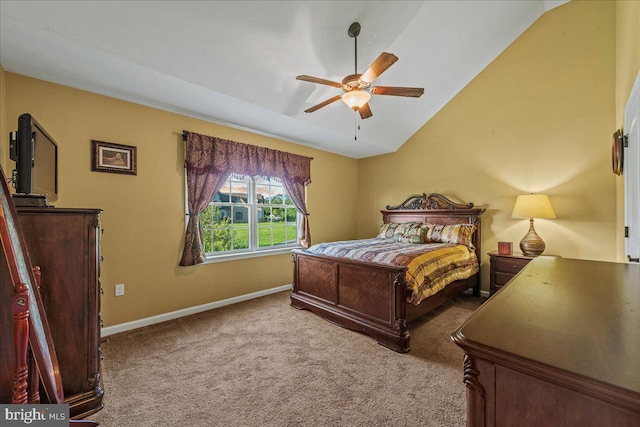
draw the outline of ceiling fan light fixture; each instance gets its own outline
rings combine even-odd
[[[371,95],[367,92],[360,90],[352,90],[342,95],[342,99],[345,104],[351,109],[355,110],[359,110],[363,106],[369,102]]]

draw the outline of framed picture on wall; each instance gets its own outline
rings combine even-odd
[[[92,171],[105,172],[124,174],[137,175],[137,160],[136,147],[114,143],[92,140]]]

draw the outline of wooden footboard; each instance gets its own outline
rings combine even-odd
[[[296,308],[309,310],[334,323],[346,328],[370,335],[383,345],[397,352],[409,352],[409,332],[407,328],[405,306],[408,290],[405,277],[406,267],[387,266],[309,254],[294,249],[293,253],[294,269],[294,279],[291,303]]]

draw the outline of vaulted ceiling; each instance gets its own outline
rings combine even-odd
[[[532,0],[358,1],[1,1],[0,6],[0,62],[6,71],[40,79],[274,137],[355,158],[394,152],[499,54],[545,12],[567,1]],[[377,79],[374,85],[424,87],[424,94],[419,98],[373,95],[369,103],[373,116],[363,121],[342,102],[335,102],[310,114],[303,111],[342,92],[339,88],[296,80],[301,73],[338,82],[355,71],[354,40],[346,33],[353,21],[362,24],[357,41],[357,71],[362,74],[383,51],[393,53],[400,59]]]

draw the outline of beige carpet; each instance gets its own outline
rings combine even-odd
[[[176,426],[465,426],[465,387],[462,381],[462,352],[449,338],[450,334],[480,306],[480,300],[467,296],[461,296],[412,324],[411,353],[399,354],[383,347],[367,336],[338,327],[307,311],[301,311],[290,307],[288,291],[112,336],[102,346],[104,357],[102,365],[106,407],[91,417],[105,427]]]

